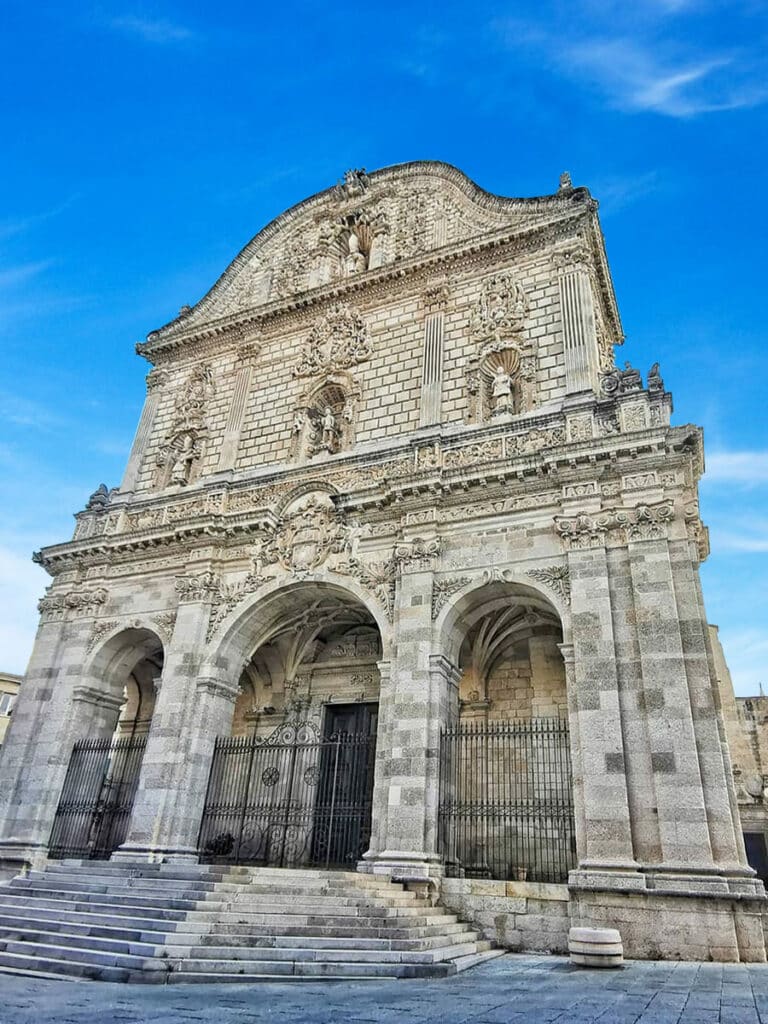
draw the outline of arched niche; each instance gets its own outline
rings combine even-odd
[[[353,448],[361,393],[359,384],[351,374],[339,372],[326,375],[315,383],[304,393],[295,409],[292,431],[294,457],[301,461],[323,454],[330,455]]]

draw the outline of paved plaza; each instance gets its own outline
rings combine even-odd
[[[447,980],[233,985],[129,986],[105,983],[64,982],[0,975],[0,1021],[4,1024],[185,1024],[196,1021],[230,1024],[257,1022],[324,1024],[407,1021],[411,1024],[534,1024],[541,1022],[623,1024],[753,1024],[768,1021],[768,965],[632,962],[616,971],[574,969],[565,958],[509,955]]]

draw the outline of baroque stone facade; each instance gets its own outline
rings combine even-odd
[[[6,865],[43,862],[72,748],[79,738],[144,731],[147,740],[127,834],[114,858],[196,860],[214,744],[220,736],[322,735],[335,705],[368,707],[377,739],[370,830],[359,870],[436,881],[447,899],[512,948],[555,948],[565,923],[619,926],[629,955],[764,960],[763,891],[745,855],[698,568],[708,549],[696,495],[704,459],[699,427],[670,424],[671,401],[656,364],[647,375],[613,361],[623,337],[594,199],[564,176],[554,195],[511,200],[486,193],[449,165],[425,162],[346,174],[341,183],[282,214],[247,245],[204,298],[146,339],[137,350],[151,365],[145,403],[122,484],[98,489],[78,516],[74,538],[35,556],[54,579],[40,606],[41,626],[0,764],[0,857]],[[441,826],[441,734],[528,721],[564,722],[572,775],[573,868],[557,887],[535,887],[519,860],[488,879],[488,849],[473,851],[487,882],[447,863]],[[540,853],[559,838],[540,829],[535,848]]]

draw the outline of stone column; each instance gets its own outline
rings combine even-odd
[[[392,742],[392,717],[393,703],[391,691],[392,682],[391,663],[382,661],[378,663],[380,681],[379,692],[379,702],[372,802],[371,835],[370,844],[359,867],[362,872],[367,870],[366,860],[374,859],[384,848],[386,837],[387,813],[389,790],[387,771],[391,756]]]
[[[688,540],[669,540],[668,547],[670,573],[677,619],[680,625],[680,640],[690,709],[712,857],[718,866],[732,875],[750,877],[748,887],[752,888],[751,871],[746,860],[724,725],[698,569],[691,556],[691,546]],[[732,880],[729,887],[739,889],[739,884]]]
[[[58,802],[74,744],[79,739],[112,733],[121,701],[117,695],[78,686],[81,673],[90,621],[66,620],[64,613],[53,616],[43,613],[32,654],[0,756],[0,864],[17,865],[35,863],[44,858]]]
[[[167,381],[167,374],[165,370],[154,369],[147,375],[147,394],[123,479],[120,486],[120,492],[131,492],[135,489],[146,449],[152,430],[160,401],[162,385]]]
[[[439,425],[441,421],[442,397],[445,306],[448,296],[447,286],[443,283],[438,283],[427,288],[422,296],[425,313],[422,364],[422,381],[420,405],[420,427]]]
[[[398,587],[396,618],[396,654],[392,667],[391,683],[382,694],[386,749],[379,764],[377,850],[365,855],[365,870],[397,877],[427,877],[441,873],[441,858],[437,850],[437,811],[439,796],[439,759],[441,730],[458,714],[458,669],[440,655],[431,655],[432,632],[431,611],[432,568],[428,559],[415,558],[410,564],[404,564]]]
[[[579,248],[557,253],[556,261],[562,318],[567,395],[596,389],[598,377],[599,358],[591,282],[589,273],[586,253]]]
[[[160,689],[157,697],[126,842],[113,856],[114,860],[166,858],[171,861],[197,861],[197,844],[215,739],[230,732],[235,700],[239,691],[237,681],[223,677],[198,678],[210,607],[203,591],[193,599],[180,602],[172,640],[167,651]]]
[[[571,727],[577,740],[579,768],[575,770],[577,788],[583,795],[583,825],[578,869],[571,876],[572,882],[583,881],[586,874],[593,885],[597,873],[604,884],[643,887],[634,858],[625,767],[626,756],[622,731],[616,665],[616,647],[613,630],[606,550],[600,540],[592,540],[593,546],[572,548],[569,553],[574,661],[569,696]]]
[[[238,360],[235,370],[235,380],[230,407],[220,451],[218,471],[230,470],[234,468],[249,394],[255,361],[261,349],[257,342],[249,342],[238,349]]]
[[[629,541],[628,548],[642,679],[643,708],[650,749],[651,775],[644,783],[652,785],[658,816],[662,863],[670,870],[695,872],[696,868],[712,868],[712,855],[692,718],[691,707],[668,549],[666,539],[640,539],[637,531]]]

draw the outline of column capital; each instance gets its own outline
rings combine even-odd
[[[461,677],[461,670],[452,661],[442,654],[434,654],[429,656],[429,667],[430,673],[442,676],[449,685],[454,687],[458,686],[459,681]]]

